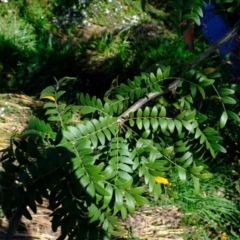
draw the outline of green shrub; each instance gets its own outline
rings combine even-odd
[[[36,118],[30,119],[28,127],[22,134],[19,141],[12,139],[9,151],[5,153],[2,159],[3,168],[0,174],[0,183],[3,189],[2,207],[5,212],[20,208],[24,216],[31,219],[27,206],[36,212],[36,202],[42,204],[42,198],[46,198],[49,202],[49,207],[52,211],[52,227],[54,231],[61,226],[62,234],[59,239],[63,239],[67,236],[72,239],[79,235],[83,239],[96,239],[99,234],[103,236],[118,235],[122,233],[118,217],[126,218],[129,213],[133,213],[136,207],[148,203],[146,192],[156,200],[161,196],[162,188],[161,184],[165,184],[169,195],[173,197],[177,197],[171,186],[169,177],[174,170],[181,182],[186,182],[190,176],[193,181],[195,194],[199,193],[201,179],[207,179],[212,176],[203,160],[215,158],[219,152],[227,152],[221,144],[222,139],[218,130],[224,127],[229,116],[238,121],[236,114],[228,110],[225,104],[232,104],[236,102],[231,96],[234,91],[220,84],[213,85],[215,81],[207,77],[201,69],[188,71],[178,83],[178,98],[171,97],[174,89],[166,90],[166,84],[172,79],[169,67],[158,68],[156,75],[144,73],[140,76],[112,89],[103,100],[81,93],[77,97],[78,105],[68,105],[60,99],[65,93],[64,88],[67,83],[67,78],[61,80],[54,86],[50,86],[42,91],[41,98],[49,100],[44,106],[47,122]],[[218,94],[217,101],[222,108],[216,111],[213,118],[208,114],[211,104],[203,107],[212,95],[212,90]],[[219,78],[219,73],[214,75]]]
[[[78,104],[69,105],[64,97],[72,94],[70,79],[66,78],[57,81],[55,86],[49,86],[42,91],[41,98],[48,101],[44,106],[46,121],[35,118],[29,119],[29,124],[26,130],[22,132],[20,139],[12,137],[9,149],[5,151],[1,160],[2,166],[0,177],[2,208],[5,213],[19,214],[31,219],[27,206],[34,212],[37,212],[36,202],[41,204],[44,197],[49,203],[49,207],[52,211],[52,227],[54,231],[60,226],[62,231],[61,239],[96,239],[100,237],[107,240],[110,235],[121,235],[122,231],[119,218],[125,218],[139,206],[148,203],[149,198],[158,201],[164,189],[171,198],[179,198],[176,189],[179,183],[184,184],[193,183],[194,187],[191,191],[194,206],[201,217],[206,215],[216,219],[222,213],[230,222],[232,216],[225,211],[218,211],[213,207],[229,207],[230,211],[236,213],[236,206],[215,198],[219,205],[213,206],[212,198],[204,205],[209,208],[205,210],[201,202],[204,197],[200,194],[200,180],[212,178],[208,165],[220,155],[226,152],[223,136],[227,133],[233,141],[238,141],[238,134],[234,131],[239,128],[239,87],[228,82],[229,74],[226,66],[218,66],[219,59],[210,57],[202,63],[198,69],[192,69],[182,74],[182,69],[192,61],[193,55],[185,51],[178,38],[174,43],[164,39],[144,43],[140,38],[129,43],[128,37],[119,34],[116,38],[106,33],[105,37],[96,39],[89,43],[91,50],[98,53],[97,63],[102,58],[108,63],[106,76],[117,68],[124,72],[122,66],[127,66],[133,72],[137,69],[144,69],[151,66],[146,73],[120,84],[115,80],[102,99],[82,93],[78,94],[77,99],[70,99]],[[17,27],[21,32],[12,41],[6,31],[0,40],[4,45],[0,49],[3,54],[7,46],[12,54],[8,63],[1,61],[0,70],[18,69],[18,79],[28,82],[23,77],[39,70],[41,76],[28,88],[37,89],[46,85],[47,80],[55,74],[62,75],[62,70],[71,71],[78,67],[72,64],[72,60],[78,55],[71,44],[64,47],[49,34],[34,35],[40,31],[39,26],[44,25],[43,31],[48,30],[48,21],[39,17],[44,11],[39,9],[39,5],[32,5],[20,13],[27,21],[19,21]],[[27,32],[28,41],[23,41],[24,28]],[[239,188],[239,181],[235,179],[235,186]],[[132,53],[131,46],[138,45]],[[35,16],[35,6],[39,11]],[[184,17],[194,17],[196,13]],[[196,1],[198,5],[203,1]],[[209,216],[209,209],[213,212]],[[42,77],[44,71],[48,72]],[[35,25],[34,30],[31,24]]]

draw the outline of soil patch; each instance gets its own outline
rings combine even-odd
[[[125,234],[122,239],[132,236],[147,240],[164,240],[162,239],[180,240],[184,238],[179,237],[186,231],[180,227],[181,214],[176,206],[145,206],[140,208],[133,214],[128,216],[126,220],[122,221],[122,225],[125,230]],[[36,110],[43,105],[43,102],[34,99],[28,96],[21,94],[0,94],[0,150],[9,147],[9,141],[14,131],[16,136],[22,132],[27,125],[27,120],[34,115]],[[22,216],[20,225],[18,227],[14,236],[14,240],[36,240],[34,239],[48,240],[57,239],[60,234],[60,230],[56,233],[51,230],[51,219],[50,217],[51,211],[47,208],[48,204],[46,200],[42,205],[38,205],[37,214],[32,214],[33,219],[31,221]],[[5,233],[8,227],[8,219],[4,216],[0,221],[0,239],[3,239]]]
[[[133,214],[128,216],[126,220],[122,221],[122,226],[125,230],[125,233],[122,238],[112,238],[112,240],[128,239],[130,238],[132,239],[137,238],[143,240],[183,240],[182,235],[188,231],[180,226],[180,222],[182,214],[179,211],[178,207],[174,206],[147,206],[147,205],[141,208],[140,208]],[[44,201],[43,205],[38,205],[37,214],[33,214],[29,208],[29,210],[32,214],[32,220],[30,221],[23,216],[14,236],[13,240],[33,240],[37,239],[44,240],[48,240],[57,239],[60,235],[60,230],[54,233],[51,229],[51,216],[50,218],[51,211],[47,207],[47,201]],[[6,217],[3,217],[0,222],[0,239],[4,239],[3,238],[8,226],[8,221]]]
[[[41,106],[43,105],[41,101],[35,100],[27,95],[21,94],[14,94],[8,93],[6,94],[0,94],[0,150],[4,149],[8,147],[11,136],[15,133],[17,135],[22,131],[23,131],[27,124],[28,119],[34,116],[34,112]]]

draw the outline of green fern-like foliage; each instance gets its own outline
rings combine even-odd
[[[172,197],[177,196],[168,184],[170,173],[176,170],[181,183],[185,182],[192,178],[196,195],[200,188],[200,180],[209,178],[213,175],[207,171],[204,160],[216,157],[217,153],[227,151],[221,144],[220,128],[224,128],[229,117],[238,120],[231,108],[227,109],[235,100],[231,96],[235,92],[222,84],[214,85],[215,79],[207,77],[201,69],[188,71],[178,84],[175,94],[171,91],[166,91],[168,84],[172,82],[170,67],[164,67],[155,73],[145,73],[112,89],[103,100],[81,93],[77,97],[78,105],[68,105],[61,100],[65,92],[60,88],[66,80],[60,80],[56,86],[50,86],[42,91],[41,98],[45,98],[47,102],[44,106],[47,122],[35,118],[30,119],[28,127],[22,134],[20,140],[12,139],[9,151],[5,152],[2,161],[3,169],[0,173],[0,184],[3,189],[2,209],[6,212],[22,207],[24,216],[31,219],[31,215],[27,209],[28,206],[36,213],[36,202],[41,204],[44,197],[49,201],[49,207],[52,211],[52,227],[55,232],[61,226],[61,236],[57,239],[106,239],[111,235],[121,235],[122,231],[119,218],[125,219],[129,213],[133,213],[137,207],[148,203],[146,196],[152,196],[155,200],[159,199],[163,190],[162,185],[166,184],[165,188]],[[218,111],[211,120],[208,113],[211,109],[211,104],[206,104],[209,100],[220,106]],[[149,93],[156,93],[158,97],[148,101]],[[208,96],[215,96],[211,92],[216,92],[216,97],[212,100]],[[77,120],[71,121],[74,114]],[[158,178],[166,180],[160,183]]]
[[[184,21],[185,21],[189,23],[188,19],[192,21],[199,26],[201,23],[200,24],[200,19],[203,15],[202,7],[206,5],[206,2],[203,0],[190,0],[186,1],[180,0],[172,0],[167,4],[170,8],[170,16],[172,23],[172,25],[176,31],[180,34],[181,34],[181,27]],[[184,26],[185,30],[190,27],[188,23],[187,25]]]

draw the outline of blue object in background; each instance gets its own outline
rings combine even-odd
[[[219,14],[214,14],[213,11],[214,11],[216,7],[212,4],[208,4],[207,6],[202,8],[203,12],[203,16],[201,19],[201,26],[203,35],[205,36],[209,43],[210,44],[214,44],[231,30],[231,26],[224,21],[223,17]],[[232,38],[226,42],[219,47],[219,52],[221,57],[223,57],[232,52],[236,49],[238,45],[237,42],[236,38]],[[236,55],[231,54],[230,56],[230,60],[232,64],[231,71],[234,77],[235,81],[240,82],[240,59],[235,56]]]
[[[210,44],[214,44],[215,43],[231,30],[231,26],[224,21],[223,18],[220,14],[214,14],[213,11],[215,10],[215,6],[211,4],[203,8],[203,17],[201,18],[202,32]],[[221,58],[230,53],[237,47],[237,43],[236,39],[232,38],[226,42],[222,45],[221,45],[219,49],[220,54]]]

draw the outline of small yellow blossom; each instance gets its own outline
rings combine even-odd
[[[168,179],[161,177],[157,176],[155,178],[154,176],[154,180],[158,183],[167,184],[169,184],[169,183]]]
[[[227,236],[226,233],[222,233],[220,237],[220,240],[227,240]]]

